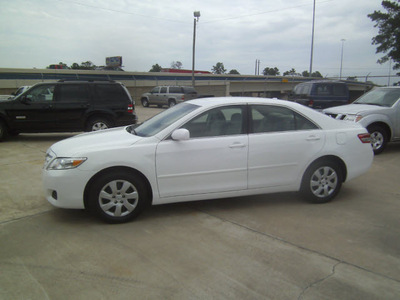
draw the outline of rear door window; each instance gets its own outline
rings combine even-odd
[[[95,87],[96,95],[100,102],[120,102],[129,101],[127,94],[126,94],[121,85],[115,84],[96,84]]]
[[[182,93],[182,88],[180,87],[169,87],[169,93],[170,93],[174,94],[173,93],[177,94]]]
[[[57,97],[57,101],[60,102],[88,102],[90,97],[89,95],[88,86],[85,84],[68,84],[66,85],[59,85],[58,90]]]

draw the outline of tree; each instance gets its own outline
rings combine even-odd
[[[313,72],[310,77],[310,73],[306,70],[304,71],[303,71],[301,75],[304,77],[308,77],[323,78],[322,74],[318,71]],[[290,75],[292,75],[291,73]],[[296,75],[295,73],[294,75]]]
[[[224,64],[220,62],[216,62],[218,63],[212,68],[212,73],[217,74],[225,74],[226,70],[224,67]]]
[[[278,68],[277,67],[271,68],[267,67],[263,70],[263,74],[266,75],[270,75],[275,76],[280,75],[280,72]]]
[[[382,64],[392,59],[394,63],[393,69],[400,69],[400,6],[399,4],[400,0],[397,0],[397,3],[392,1],[382,1],[382,6],[388,12],[375,11],[367,16],[373,21],[377,23],[373,26],[379,28],[379,32],[378,35],[372,38],[372,45],[378,45],[375,53],[384,53],[385,55],[378,60],[378,63]]]
[[[179,61],[173,61],[171,64],[171,68],[174,69],[181,69],[183,64]]]
[[[85,61],[87,62],[82,62],[79,66],[77,63],[73,63],[71,66],[71,69],[89,70],[93,70],[96,69],[97,66],[95,65],[90,61]]]
[[[229,71],[229,74],[235,74],[240,75],[240,73],[235,69],[233,69]]]
[[[157,63],[156,64],[152,66],[152,68],[148,71],[151,72],[161,72],[162,67]]]
[[[287,71],[286,70],[283,74],[283,76],[297,76],[301,74],[296,73],[296,71],[293,67],[291,70]]]

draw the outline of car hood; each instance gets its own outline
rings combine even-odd
[[[81,134],[61,141],[54,144],[49,148],[57,157],[64,157],[83,156],[87,153],[94,152],[101,150],[112,149],[130,146],[143,138],[130,133],[125,129],[128,127],[120,127],[111,129]]]
[[[335,114],[340,114],[344,115],[351,114],[362,114],[360,115],[367,113],[371,111],[376,111],[374,112],[384,109],[388,108],[375,105],[357,104],[348,104],[350,105],[346,105],[338,106],[334,107],[323,110],[324,113]]]

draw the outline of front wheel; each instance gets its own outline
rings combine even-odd
[[[0,120],[0,141],[2,141],[6,138],[8,134],[8,130],[4,122]]]
[[[125,172],[120,171],[106,174],[95,181],[90,190],[89,201],[90,209],[101,219],[109,223],[121,223],[126,222],[138,216],[142,211],[148,201],[147,191],[142,179],[135,175]]]
[[[327,161],[321,161],[313,164],[308,168],[303,177],[301,191],[304,199],[310,202],[315,203],[323,203],[331,201],[339,192],[343,181],[342,176],[342,171],[340,167],[335,163],[331,161],[325,160]]]
[[[371,144],[375,155],[382,153],[386,146],[387,145],[388,137],[387,133],[385,129],[378,125],[372,125],[367,128],[369,133],[370,133],[371,139]]]
[[[86,126],[86,131],[95,131],[108,129],[112,127],[110,121],[104,118],[94,118],[90,120],[89,120]]]

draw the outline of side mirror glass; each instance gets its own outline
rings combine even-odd
[[[182,141],[189,140],[190,138],[190,134],[189,130],[182,128],[181,128],[174,131],[173,132],[171,136],[171,138],[175,141]]]

